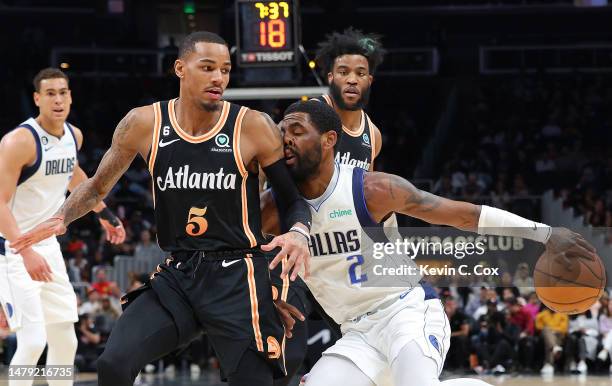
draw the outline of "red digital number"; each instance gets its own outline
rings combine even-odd
[[[264,47],[269,46],[273,48],[280,48],[285,46],[286,40],[286,36],[285,21],[283,20],[278,19],[274,20],[270,20],[267,22],[261,21],[259,24],[259,41],[261,46]]]

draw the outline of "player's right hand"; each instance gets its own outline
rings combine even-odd
[[[36,252],[31,248],[26,248],[21,253],[25,267],[31,278],[36,281],[49,282],[52,280],[52,272],[50,267],[44,257]]]
[[[560,227],[553,227],[551,235],[545,246],[548,253],[551,253],[557,257],[568,268],[572,266],[570,259],[573,258],[584,258],[595,261],[597,257],[596,249],[589,243],[585,240],[583,236],[566,228]]]
[[[15,253],[20,253],[35,244],[52,236],[64,234],[66,231],[66,227],[64,224],[64,219],[61,217],[53,217],[39,224],[29,231],[23,234],[13,241],[9,243],[9,247],[14,250]]]

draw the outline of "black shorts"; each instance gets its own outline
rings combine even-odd
[[[162,304],[171,314],[177,326],[180,346],[186,345],[203,330],[207,333],[225,374],[232,374],[236,369],[245,351],[250,349],[258,353],[270,363],[273,369],[275,378],[283,377],[286,372],[284,364],[284,329],[273,302],[269,270],[266,256],[263,252],[254,249],[246,251],[236,251],[203,255],[199,252],[192,252],[188,255],[176,254],[162,263],[152,275],[150,285],[158,296]]]

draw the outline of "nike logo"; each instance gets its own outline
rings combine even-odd
[[[51,146],[47,148],[44,148],[45,151],[48,151],[53,147]]]
[[[164,147],[169,145],[175,142],[180,140],[181,139],[176,139],[166,142],[163,141],[163,138],[159,143],[159,147]]]
[[[241,259],[236,259],[238,260],[232,260],[228,262],[225,260],[223,260],[221,265],[225,268],[231,266],[231,265],[241,261]]]

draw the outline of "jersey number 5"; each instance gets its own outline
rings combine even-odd
[[[349,270],[349,277],[352,284],[356,284],[364,282],[368,280],[367,276],[368,275],[364,273],[357,276],[356,269],[364,263],[364,259],[362,255],[353,255],[347,257],[347,261],[356,260],[353,264],[350,265]]]
[[[191,207],[188,214],[187,224],[185,229],[187,234],[191,236],[199,236],[203,235],[206,231],[208,227],[208,223],[204,216],[208,207],[203,208]]]

